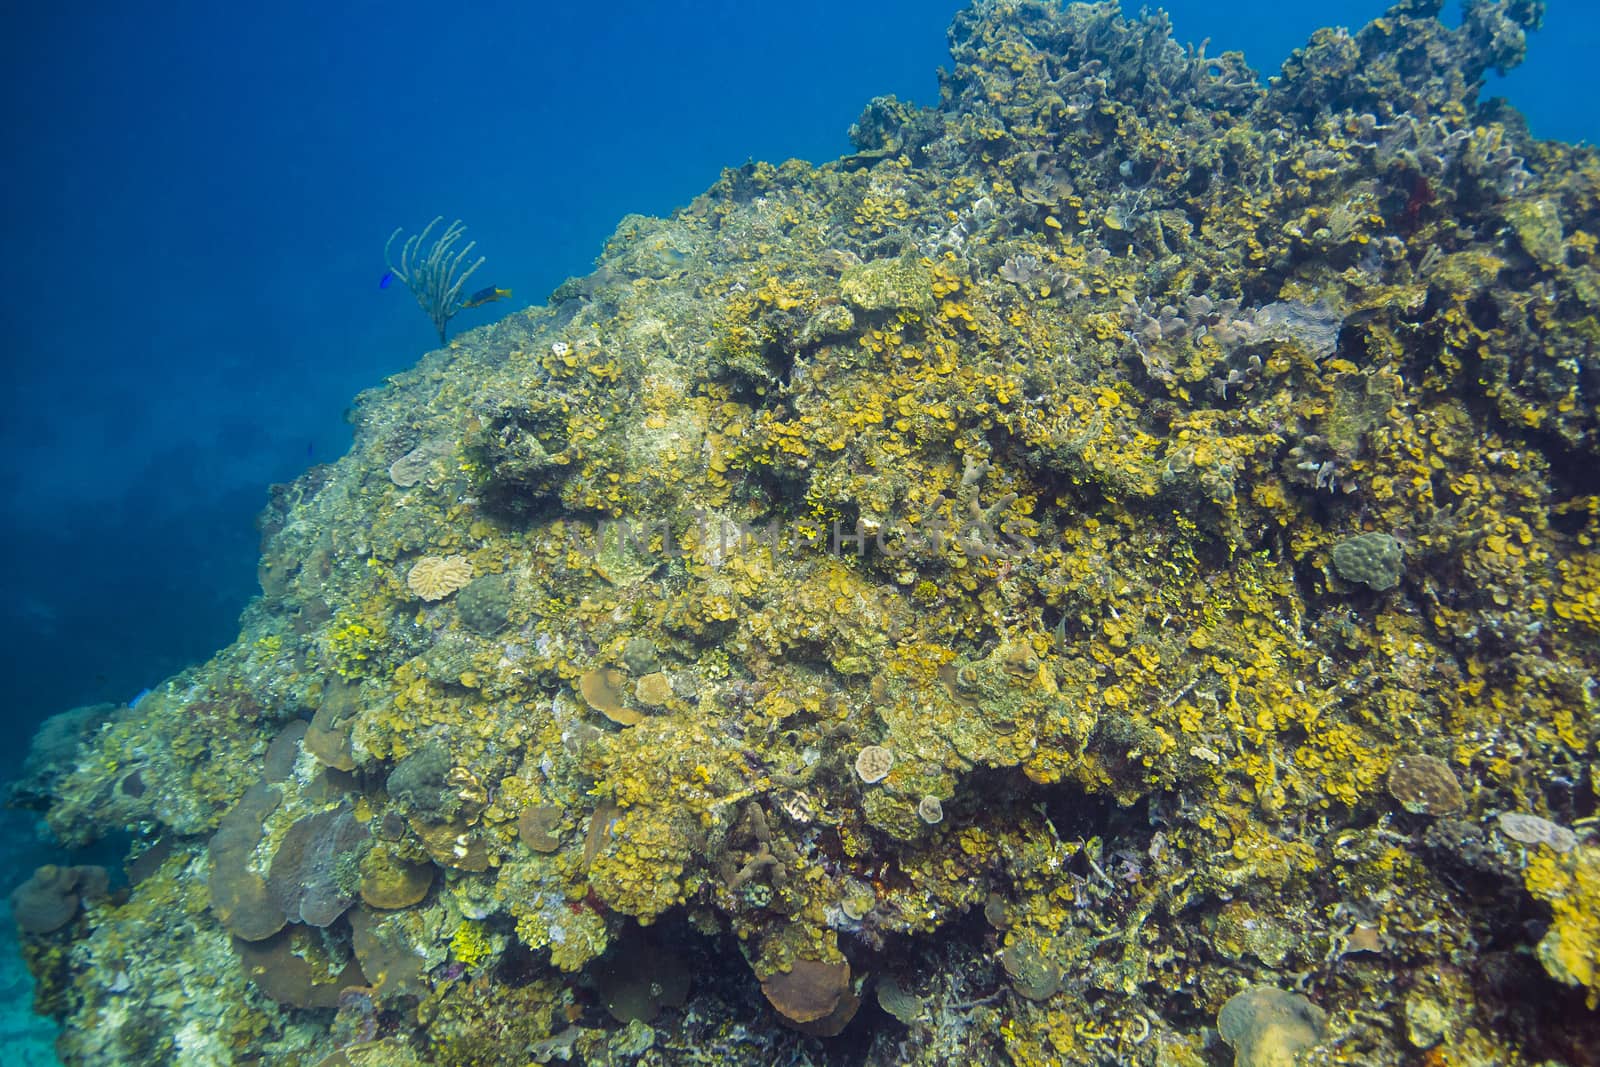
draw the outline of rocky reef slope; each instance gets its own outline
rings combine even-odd
[[[1116,6],[984,0],[956,19],[938,107],[873,100],[840,161],[733,169],[672,219],[625,218],[591,275],[564,284],[547,304],[466,336],[358,400],[351,453],[278,489],[262,520],[261,588],[234,645],[95,728],[21,788],[67,845],[132,832],[129,887],[109,890],[91,867],[48,869],[18,893],[28,952],[68,1064],[984,1063],[1045,1064],[1430,1064],[1592,1063],[1600,1040],[1600,846],[1594,843],[1595,672],[1600,663],[1600,161],[1591,150],[1531,140],[1515,111],[1477,98],[1486,71],[1519,63],[1537,0],[1472,0],[1454,27],[1431,0],[1407,0],[1356,34],[1322,30],[1265,84],[1237,56],[1180,47],[1160,14],[1125,19]]]

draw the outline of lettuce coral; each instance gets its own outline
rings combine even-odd
[[[455,555],[446,557],[427,556],[418,560],[407,574],[407,587],[424,601],[435,601],[447,597],[466,586],[473,578],[472,562],[463,556]]]

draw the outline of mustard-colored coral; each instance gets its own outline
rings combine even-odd
[[[387,629],[380,618],[365,617],[342,617],[336,621],[323,638],[327,654],[338,674],[347,679],[359,676],[373,659],[383,650],[388,639]]]
[[[1600,846],[1581,845],[1564,855],[1547,846],[1536,846],[1522,877],[1529,892],[1550,906],[1554,916],[1550,927],[1537,947],[1537,955],[1548,973],[1559,981],[1585,989],[1589,1008],[1600,1004]]]
[[[494,941],[488,936],[481,923],[470,920],[464,920],[457,927],[450,940],[450,951],[452,959],[473,970],[496,953]]]

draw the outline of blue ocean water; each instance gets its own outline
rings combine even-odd
[[[0,271],[7,376],[0,434],[3,568],[0,620],[7,692],[0,779],[11,773],[40,719],[76,704],[123,700],[232,639],[239,610],[256,590],[254,518],[270,484],[340,455],[349,441],[342,413],[355,393],[410,365],[437,340],[403,288],[378,289],[384,239],[397,225],[415,231],[437,214],[463,219],[488,262],[474,280],[514,289],[513,300],[462,314],[459,329],[544,299],[566,276],[582,274],[621,215],[666,213],[748,158],[825,160],[848,150],[847,129],[869,98],[885,93],[932,103],[954,0],[756,5],[728,0],[587,5],[472,4],[453,14],[418,3],[221,5],[182,0],[166,5],[19,5],[0,17],[6,248]],[[1522,107],[1540,136],[1598,140],[1600,9],[1572,0],[1554,0],[1525,67],[1490,88]],[[1243,50],[1266,75],[1319,24],[1360,25],[1385,4],[1342,0],[1311,9],[1254,1],[1170,4],[1179,37]],[[18,824],[13,848],[32,833]]]

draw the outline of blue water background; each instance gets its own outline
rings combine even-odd
[[[932,103],[954,1],[751,3],[472,4],[449,16],[436,4],[360,2],[226,5],[181,0],[166,4],[17,5],[0,24],[5,250],[0,262],[6,383],[0,441],[0,631],[5,687],[0,779],[10,772],[39,718],[79,703],[123,700],[232,639],[239,610],[256,591],[254,519],[269,485],[343,453],[350,438],[341,414],[355,393],[412,364],[436,339],[404,288],[378,289],[384,240],[396,225],[415,230],[437,214],[464,219],[488,262],[474,282],[513,288],[515,307],[540,302],[567,276],[584,273],[617,220],[627,212],[665,214],[747,159],[824,161],[848,149],[846,130],[870,97],[885,93]],[[1555,0],[1528,67],[1494,88],[1525,106],[1539,135],[1596,139],[1598,13],[1574,0]],[[1243,50],[1267,74],[1318,24],[1358,25],[1384,4],[1349,0],[1306,12],[1286,3],[1172,4],[1179,37]],[[462,314],[458,329],[485,323],[509,309],[502,303]]]

